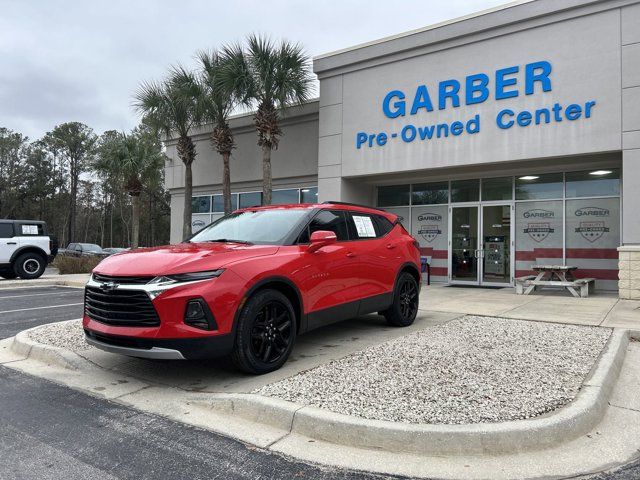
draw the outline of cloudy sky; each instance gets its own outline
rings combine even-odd
[[[35,139],[59,123],[67,121],[83,121],[99,133],[108,129],[126,130],[134,126],[138,118],[131,106],[132,95],[141,80],[161,78],[169,65],[180,62],[187,65],[193,64],[193,54],[198,49],[209,48],[240,39],[248,32],[257,32],[301,42],[309,54],[313,56],[443,21],[503,4],[506,0],[400,0],[389,2],[362,0],[295,1],[291,0],[172,0],[0,0],[0,125],[18,131]]]

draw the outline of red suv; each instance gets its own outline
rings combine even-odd
[[[413,323],[418,310],[420,283],[420,258],[417,244],[392,214],[372,208],[336,202],[321,204],[299,204],[241,209],[209,225],[185,242],[170,246],[139,249],[110,256],[96,267],[85,289],[85,312],[83,321],[87,342],[104,350],[136,357],[163,359],[195,359],[230,355],[240,370],[257,374],[273,371],[283,365],[292,350],[296,336],[318,327],[367,313],[380,312],[393,326],[407,326]]]

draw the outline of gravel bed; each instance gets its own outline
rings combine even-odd
[[[442,325],[433,327],[383,343],[258,389],[253,392],[364,418],[412,423],[439,424],[487,423],[530,418],[549,412],[572,401],[611,334],[608,328],[568,325],[474,316],[467,316]]]
[[[69,322],[55,323],[44,325],[36,330],[29,333],[29,338],[37,342],[77,352],[85,351],[92,348],[91,346],[86,343],[84,332],[82,326],[82,319]]]

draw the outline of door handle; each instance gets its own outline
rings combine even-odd
[[[347,257],[351,258],[355,257],[355,254],[352,252],[347,252],[346,255]]]
[[[391,249],[395,248],[395,245],[390,243],[386,245],[386,247],[387,249]]]
[[[17,242],[7,242],[7,245],[17,245]]]

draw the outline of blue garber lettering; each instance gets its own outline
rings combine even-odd
[[[512,66],[496,70],[493,75],[493,86],[489,75],[482,73],[478,73],[466,76],[463,81],[456,79],[447,79],[439,82],[433,91],[437,96],[434,103],[428,84],[418,85],[409,98],[406,92],[396,89],[389,91],[382,100],[382,109],[385,116],[392,119],[406,116],[408,111],[409,115],[414,115],[424,112],[433,112],[435,103],[439,110],[458,107],[463,103],[467,105],[479,104],[487,100],[493,90],[496,101],[517,97],[522,93],[530,95],[540,92],[547,92],[552,90],[552,84],[551,80],[552,66],[550,62],[545,60],[525,64],[522,74],[520,66]]]
[[[565,108],[559,103],[555,103],[553,106],[540,108],[533,111],[527,110],[516,112],[511,109],[504,109],[499,112],[496,117],[497,126],[501,129],[508,129],[516,125],[522,127],[526,127],[532,124],[538,125],[543,124],[548,124],[552,122],[562,122],[564,118],[570,121],[574,121],[582,117],[587,118],[591,117],[592,111],[596,104],[596,100],[588,101],[583,104],[570,104]]]

